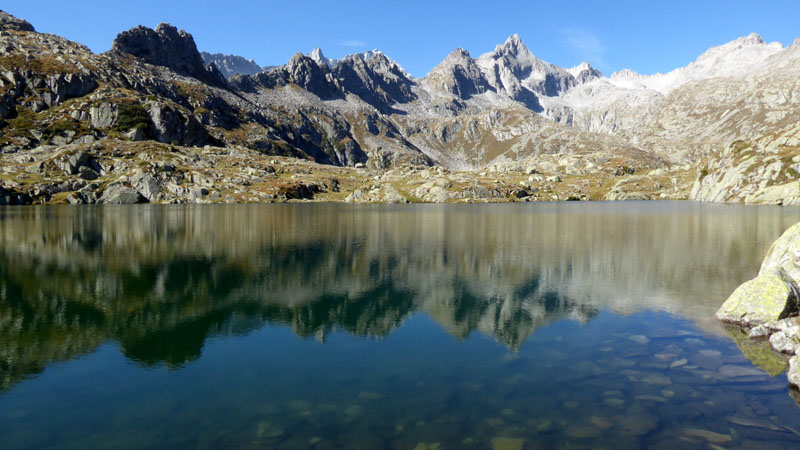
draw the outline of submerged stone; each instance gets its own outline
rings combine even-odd
[[[619,427],[622,432],[622,434],[632,436],[642,436],[647,434],[654,430],[658,427],[660,420],[642,407],[635,408],[630,409],[624,416],[618,416]]]
[[[642,380],[643,382],[648,384],[667,385],[671,385],[672,383],[671,379],[667,376],[662,374],[652,373],[645,376]]]
[[[687,436],[696,437],[702,438],[712,443],[724,443],[732,441],[731,435],[719,433],[708,430],[693,428],[688,428],[684,431]]]
[[[610,406],[617,407],[623,406],[625,402],[623,399],[616,397],[610,397],[604,399],[604,403]]]
[[[262,422],[257,425],[256,432],[257,438],[273,438],[278,437],[284,434],[284,430],[275,425],[268,422]]]
[[[520,438],[498,437],[492,439],[493,450],[523,450],[524,440]]]
[[[601,417],[597,416],[593,416],[589,419],[593,424],[599,428],[604,429],[608,429],[612,427],[613,423],[609,420],[606,418]]]
[[[765,420],[761,420],[736,416],[734,417],[728,417],[727,420],[732,423],[738,425],[751,428],[756,428],[768,430],[773,431],[782,431],[783,429],[771,422]]]
[[[758,377],[764,375],[763,371],[756,368],[743,366],[731,365],[725,365],[719,368],[719,373],[726,378],[749,377]]]

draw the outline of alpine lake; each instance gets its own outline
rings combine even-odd
[[[787,359],[716,320],[713,313],[739,284],[755,276],[770,244],[800,218],[800,208],[702,204],[690,202],[549,203],[545,204],[360,206],[342,204],[210,205],[0,208],[0,449],[54,448],[487,449],[779,449],[800,448],[800,411],[784,375]]]

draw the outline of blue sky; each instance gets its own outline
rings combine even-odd
[[[708,48],[757,31],[769,42],[776,41],[789,46],[800,33],[800,0],[753,1],[728,0],[651,2],[647,1],[516,1],[496,2],[467,0],[455,1],[347,1],[215,1],[153,0],[121,1],[5,0],[0,8],[29,21],[40,31],[58,34],[86,45],[96,52],[108,50],[117,33],[139,24],[154,27],[161,22],[169,22],[192,33],[200,50],[236,54],[254,59],[261,65],[282,65],[297,51],[307,53],[319,45],[330,58],[377,47],[415,76],[423,76],[456,47],[463,47],[475,57],[492,49],[513,33],[518,33],[534,54],[546,61],[570,68],[585,59],[607,74],[626,68],[647,74],[668,71],[687,64]]]

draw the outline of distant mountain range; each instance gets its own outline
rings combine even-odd
[[[91,127],[95,137],[111,136],[106,130],[120,127],[120,104],[133,101],[147,105],[152,140],[189,145],[243,146],[269,154],[303,156],[325,164],[387,168],[409,165],[437,165],[459,170],[518,170],[536,165],[543,155],[576,157],[583,171],[612,162],[638,171],[674,167],[688,167],[698,173],[692,196],[701,200],[784,202],[798,201],[796,155],[800,159],[800,41],[786,48],[779,43],[767,43],[756,33],[707,50],[689,65],[664,74],[640,75],[627,69],[606,77],[587,62],[567,69],[542,61],[514,34],[492,51],[474,59],[465,49],[455,49],[424,77],[415,79],[387,55],[377,50],[329,60],[319,48],[308,54],[296,53],[285,65],[266,69],[240,56],[200,54],[190,34],[164,23],[153,29],[139,27],[120,33],[109,52],[100,55],[58,36],[36,33],[30,24],[2,12],[0,44],[0,118],[11,118],[23,111],[52,111],[31,124],[3,129],[2,146],[8,152],[34,148],[53,139],[48,133],[28,131],[48,128],[62,117],[58,106],[75,97],[88,98],[66,114]],[[769,172],[757,168],[772,165]]]
[[[200,52],[201,56],[205,64],[214,64],[217,68],[226,78],[230,78],[233,74],[249,75],[253,75],[261,72],[265,69],[258,65],[253,59],[248,60],[240,56],[230,55],[225,55],[218,53],[212,54],[205,52]]]

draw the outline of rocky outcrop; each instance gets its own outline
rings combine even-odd
[[[98,203],[103,204],[133,204],[142,203],[144,199],[138,191],[132,187],[121,184],[113,184],[105,189],[101,197],[99,198]]]
[[[155,29],[139,26],[123,32],[117,36],[112,45],[112,50],[127,53],[142,59],[149,64],[167,67],[180,74],[189,76],[214,85],[225,86],[225,79],[213,65],[209,66],[205,65],[202,57],[198,51],[192,35],[167,23],[161,23]]]
[[[149,105],[148,113],[151,123],[151,127],[150,131],[153,138],[160,142],[194,146],[202,146],[210,143],[210,138],[206,130],[197,120],[194,116],[186,116],[179,111],[169,107],[161,103],[154,102]]]
[[[18,31],[35,32],[35,28],[28,22],[22,19],[17,18],[1,10],[0,11],[0,30],[9,30]]]
[[[96,89],[98,84],[94,75],[88,72],[52,73],[15,68],[0,74],[0,88],[7,88],[0,92],[0,118],[10,117],[15,111],[18,102],[31,109],[39,111],[59,105],[67,100],[83,96],[90,93]]]
[[[794,355],[800,350],[800,281],[800,223],[797,223],[784,232],[772,245],[762,263],[758,276],[738,287],[717,312],[717,318],[726,322],[736,323],[748,329],[748,337],[755,339],[766,339],[775,351],[785,354]],[[791,357],[788,377],[790,384],[795,387],[800,387],[800,355]]]
[[[739,202],[753,204],[794,205],[800,204],[800,182],[797,177],[800,172],[800,125],[795,124],[775,136],[765,136],[755,141],[736,140],[732,142],[718,155],[710,159],[699,171],[689,197],[694,200],[709,202]]]

